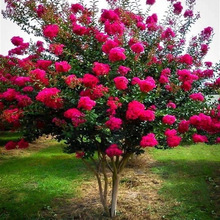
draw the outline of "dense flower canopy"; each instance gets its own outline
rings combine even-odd
[[[18,148],[26,148],[25,141],[31,141],[43,134],[51,134],[59,140],[65,140],[68,146],[67,152],[76,152],[83,157],[93,155],[97,149],[111,157],[128,153],[141,153],[145,147],[175,147],[187,141],[214,143],[219,142],[220,122],[220,106],[217,102],[211,106],[207,102],[207,95],[219,91],[218,65],[214,66],[210,61],[203,62],[204,57],[208,50],[213,32],[212,27],[207,27],[196,36],[191,39],[188,49],[186,49],[185,35],[190,26],[197,20],[198,16],[193,10],[194,1],[188,0],[185,9],[180,1],[170,1],[169,15],[160,23],[155,13],[147,15],[140,11],[132,11],[124,1],[107,1],[111,8],[102,10],[99,19],[95,13],[96,1],[91,8],[82,3],[69,5],[64,1],[60,2],[59,6],[49,1],[20,1],[6,0],[7,6],[4,15],[19,24],[21,14],[23,15],[22,22],[31,18],[34,21],[38,21],[39,25],[35,27],[31,21],[23,23],[24,29],[31,31],[35,34],[44,37],[45,42],[26,43],[21,36],[14,36],[11,41],[15,48],[9,51],[8,56],[1,56],[0,79],[1,88],[0,93],[0,110],[1,128],[23,129],[24,138]],[[150,7],[157,2],[153,0],[146,0],[146,6]],[[6,149],[13,149],[16,145],[11,142],[6,145]],[[22,14],[25,7],[27,14]]]

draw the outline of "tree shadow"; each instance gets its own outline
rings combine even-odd
[[[8,141],[18,141],[22,135],[21,133],[17,132],[2,132],[1,130],[0,135],[0,146],[4,146]]]
[[[220,190],[218,186],[220,185],[220,178],[219,180],[220,172],[219,168],[220,166],[220,162],[208,160],[197,160],[193,161],[187,160],[176,160],[165,160],[159,163],[157,162],[151,165],[151,170],[155,173],[159,175],[164,180],[164,184],[159,192],[166,200],[171,207],[166,216],[170,219],[220,219],[220,214],[218,210],[220,209]]]
[[[1,184],[0,185],[0,219],[36,219],[41,210],[47,209],[50,205],[54,198],[61,197],[72,197],[80,195],[79,187],[84,180],[88,180],[90,178],[90,174],[80,159],[75,159],[74,155],[63,154],[58,151],[53,153],[53,150],[56,146],[56,144],[49,147],[49,149],[44,149],[37,153],[26,157],[12,158],[4,161],[0,165],[1,170],[0,175]]]

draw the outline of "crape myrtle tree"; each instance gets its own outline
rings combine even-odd
[[[1,129],[21,130],[24,136],[19,142],[10,141],[5,146],[7,150],[28,147],[28,143],[45,134],[50,135],[59,141],[65,140],[67,153],[76,153],[76,157],[82,159],[89,169],[93,171],[98,181],[100,199],[106,213],[112,217],[116,215],[117,198],[120,176],[128,160],[132,155],[144,153],[145,147],[168,148],[177,147],[180,143],[197,142],[216,143],[220,142],[220,106],[217,102],[211,105],[207,102],[208,95],[219,92],[220,79],[218,73],[220,65],[202,61],[208,50],[213,34],[213,29],[209,26],[192,38],[188,44],[184,38],[200,15],[192,10],[196,0],[187,0],[184,9],[180,1],[170,0],[170,5],[162,21],[158,21],[157,14],[149,12],[156,0],[147,0],[145,12],[137,1],[121,0],[108,0],[108,9],[98,10],[98,1],[84,2],[76,2],[70,5],[66,1],[54,0],[5,0],[6,8],[3,12],[4,17],[9,19],[21,26],[26,32],[42,37],[43,41],[25,43],[21,36],[15,36],[10,40],[15,47],[8,52],[8,56],[0,56],[0,109]],[[108,185],[110,173],[112,178],[112,194],[109,200]]]

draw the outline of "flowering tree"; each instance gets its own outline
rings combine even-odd
[[[89,7],[82,2],[69,5],[66,1],[52,0],[37,0],[33,1],[25,0],[5,0],[7,6],[3,15],[20,25],[27,32],[43,37],[44,41],[25,43],[21,37],[17,36],[13,37],[11,41],[15,48],[9,51],[7,56],[0,56],[0,118],[1,127],[17,129],[21,129],[25,137],[18,142],[9,141],[6,145],[6,149],[23,148],[28,147],[28,143],[44,134],[50,134],[59,141],[64,139],[67,146],[64,150],[69,153],[76,153],[76,158],[81,158],[97,177],[101,202],[106,212],[112,217],[116,215],[117,198],[120,176],[129,158],[134,154],[142,154],[145,147],[172,148],[188,141],[213,143],[220,142],[220,106],[217,102],[211,106],[207,103],[207,95],[214,92],[219,92],[220,80],[217,75],[220,64],[213,66],[211,62],[202,62],[208,50],[213,33],[212,27],[207,27],[196,36],[192,38],[187,48],[185,37],[191,26],[199,17],[193,10],[195,0],[187,0],[186,10],[179,1],[171,0],[168,11],[161,23],[156,14],[150,14],[150,8],[156,0],[146,0],[146,11],[142,11],[135,1],[123,0],[107,0],[109,8],[101,11],[99,18],[98,1],[92,1]],[[108,172],[112,173],[112,194],[110,207],[108,197]]]

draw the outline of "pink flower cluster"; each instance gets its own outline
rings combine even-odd
[[[106,111],[111,115],[115,115],[116,114],[116,110],[122,106],[122,104],[119,99],[118,97],[109,97],[107,102],[107,106],[111,107]]]
[[[153,5],[154,4],[156,0],[147,0],[146,3],[146,4],[150,5]]]
[[[144,51],[144,47],[142,43],[141,42],[137,42],[137,43],[132,44],[131,49],[133,52],[139,54],[143,52]]]
[[[107,148],[105,152],[106,152],[107,155],[111,158],[115,156],[119,156],[122,155],[123,151],[120,149],[119,149],[117,144],[113,144],[111,145]]]
[[[166,115],[162,118],[162,122],[165,124],[171,125],[175,123],[176,119],[176,117],[172,115]]]
[[[24,86],[29,82],[31,81],[30,77],[19,76],[17,77],[16,78],[13,83],[16,85],[18,85],[20,87]]]
[[[95,76],[105,75],[109,74],[110,68],[111,67],[107,64],[96,62],[94,62],[93,67],[93,69],[92,69],[95,74],[97,75]]]
[[[38,6],[35,10],[38,16],[38,17],[42,17],[45,13],[46,12],[46,8],[42,5],[41,4],[39,5]]]
[[[111,130],[116,130],[120,129],[123,122],[122,123],[122,119],[114,117],[115,116],[111,116],[109,120],[107,121],[106,121],[105,125]]]
[[[171,71],[169,68],[165,68],[167,69],[163,69],[160,76],[159,81],[161,84],[165,84],[169,83],[169,78]]]
[[[12,49],[10,50],[9,50],[8,54],[11,55],[17,54],[18,55],[22,55],[29,46],[29,43],[24,43],[24,42],[23,38],[22,38],[18,36],[14,36],[14,38],[13,36],[11,40],[12,44],[13,44],[17,47]]]
[[[41,102],[48,107],[55,109],[59,109],[63,107],[63,99],[57,94],[61,91],[59,89],[55,88],[46,88],[41,91],[40,91],[36,97],[36,100]]]
[[[147,134],[148,135],[142,137],[142,139],[140,143],[140,146],[144,148],[147,147],[153,147],[157,145],[158,145],[158,141],[156,140],[155,135],[154,133],[151,133]]]
[[[126,112],[126,118],[129,120],[134,120],[139,119],[145,121],[154,121],[155,119],[155,112],[151,110],[145,110],[145,106],[141,103],[135,100],[128,104],[128,108]]]
[[[119,66],[118,70],[117,71],[120,75],[124,76],[125,75],[130,71],[131,71],[131,69],[125,66]]]
[[[127,89],[128,81],[128,79],[126,77],[122,76],[117,76],[119,77],[115,77],[114,80],[115,85],[118,90],[123,90]]]
[[[43,32],[44,36],[49,38],[52,39],[58,35],[59,30],[59,26],[55,24],[50,24],[52,25],[47,25],[43,28]]]
[[[22,55],[27,51],[25,50],[29,47],[29,43],[22,43],[21,45],[17,46],[17,47],[12,49],[8,51],[8,55],[11,56],[16,55],[14,54],[18,55]]]
[[[199,101],[203,102],[204,101],[204,97],[202,93],[194,93],[189,96],[192,100]]]
[[[184,120],[180,121],[180,123],[178,125],[178,132],[181,133],[186,133],[189,129],[190,122],[186,120]]]
[[[213,28],[211,27],[208,27],[204,28],[204,29],[201,33],[201,35],[203,39],[204,40],[208,40],[211,36],[213,32]]]
[[[32,70],[30,73],[30,76],[32,80],[37,82],[46,86],[49,85],[49,81],[47,77],[46,76],[46,72],[44,70],[38,69],[34,69],[36,70]]]
[[[108,93],[109,89],[108,87],[104,87],[102,84],[98,84],[100,85],[97,85],[91,88],[89,88],[80,92],[80,96],[87,96],[89,97],[93,100],[95,100],[102,97],[107,93]]]
[[[220,132],[220,122],[219,117],[217,112],[217,114],[212,116],[206,115],[202,113],[198,114],[200,115],[195,115],[190,117],[189,122],[190,120],[190,124],[197,128],[197,130],[203,130],[208,132],[212,134]],[[219,110],[218,112],[220,112]]]
[[[66,61],[62,61],[60,62],[56,62],[55,64],[55,68],[58,73],[65,72],[67,72],[71,69],[71,65]]]
[[[19,91],[18,93],[15,89],[9,88],[4,92],[2,94],[2,98],[3,98],[8,101],[12,101],[15,100],[17,95],[19,95]]]
[[[109,60],[112,62],[121,61],[126,59],[126,55],[124,54],[125,50],[124,48],[118,47],[114,47],[116,48],[112,48],[109,53]]]
[[[168,108],[176,109],[176,104],[171,101],[169,101],[167,105]]]
[[[208,142],[208,140],[206,136],[205,135],[193,134],[192,138],[195,143],[198,143],[201,142],[199,143]]]
[[[177,16],[178,15],[182,12],[183,6],[182,7],[181,2],[178,2],[173,5],[174,7],[174,12]]]
[[[64,112],[64,117],[71,119],[72,123],[75,127],[77,127],[82,124],[86,122],[85,115],[77,109],[75,108],[71,108]]]
[[[192,56],[188,55],[190,54],[186,54],[179,57],[179,62],[184,64],[191,65],[193,64],[193,60]]]
[[[115,48],[119,46],[118,42],[114,41],[115,40],[108,39],[102,46],[102,51],[107,54],[109,54],[111,50],[111,49]]]
[[[184,12],[184,16],[185,18],[189,17],[193,17],[193,11],[189,9]]]
[[[163,31],[161,35],[161,39],[166,40],[170,40],[170,39],[175,37],[176,35],[174,31],[170,28],[168,27],[167,29]]]
[[[192,83],[197,80],[198,80],[198,76],[193,74],[188,70],[186,69],[182,69],[184,70],[178,70],[177,72],[178,78],[182,83],[182,85],[181,86],[184,91],[188,91],[191,90],[192,86]]]
[[[62,55],[64,46],[63,44],[50,44],[49,49],[51,52],[58,56],[61,55]]]
[[[17,108],[12,108],[14,109],[7,109],[2,112],[2,118],[8,122],[9,123],[17,123],[22,116],[23,115],[23,111],[22,110]]]
[[[80,85],[82,81],[82,79],[81,78],[77,78],[76,75],[72,74],[74,75],[70,75],[65,78],[65,82],[69,87],[73,89],[74,88],[78,85]]]
[[[148,30],[152,31],[156,31],[158,28],[157,23],[158,19],[157,14],[152,14],[152,15],[147,17],[146,22]]]
[[[113,22],[109,22],[108,20],[104,23],[105,27],[105,32],[109,35],[115,35],[122,36],[124,32],[125,28],[123,23],[119,21]]]
[[[88,31],[86,27],[81,25],[79,25],[75,23],[73,23],[73,25],[72,29],[73,33],[75,33],[77,35],[82,36],[88,34]]]
[[[31,92],[35,89],[34,88],[30,86],[27,86],[23,88],[22,91],[25,92]]]
[[[86,96],[82,96],[84,97],[81,97],[78,103],[78,104],[77,108],[81,108],[85,110],[88,110],[89,111],[93,109],[93,108],[96,104],[97,103],[89,98],[91,97]]]
[[[18,36],[15,36],[11,38],[12,45],[13,43],[15,46],[19,46],[23,44],[23,38],[22,38]]]
[[[113,10],[109,10],[103,9],[102,12],[101,17],[100,19],[102,23],[104,23],[108,20],[113,22],[115,21],[119,21],[120,19],[120,18],[117,13]]]
[[[98,84],[99,80],[98,78],[93,75],[88,73],[89,74],[84,74],[82,81],[83,83],[86,87],[90,87],[92,88],[96,86]]]
[[[175,147],[179,145],[182,139],[180,136],[177,136],[177,131],[174,129],[168,129],[165,131],[165,135],[167,138],[167,143],[169,147]]]
[[[98,42],[103,43],[107,40],[108,37],[109,36],[103,33],[99,32],[97,33],[96,33],[95,37]]]
[[[26,95],[18,95],[17,94],[16,99],[18,103],[17,102],[18,107],[23,107],[21,108],[28,106],[32,104],[32,101],[30,97]]]
[[[75,14],[79,12],[83,12],[84,8],[83,5],[82,5],[78,3],[74,4],[72,4],[71,7],[71,9]]]
[[[37,60],[37,67],[40,69],[47,70],[50,65],[51,67],[52,61],[50,60]]]
[[[149,76],[144,80],[142,80],[138,83],[141,91],[146,93],[152,91],[155,87],[156,89],[156,84],[154,79],[152,79],[154,78]]]
[[[17,142],[11,141],[10,140],[7,144],[6,142],[5,148],[6,150],[10,150],[18,148],[19,149],[24,149],[29,147],[29,143],[27,142],[22,138],[21,140]]]

